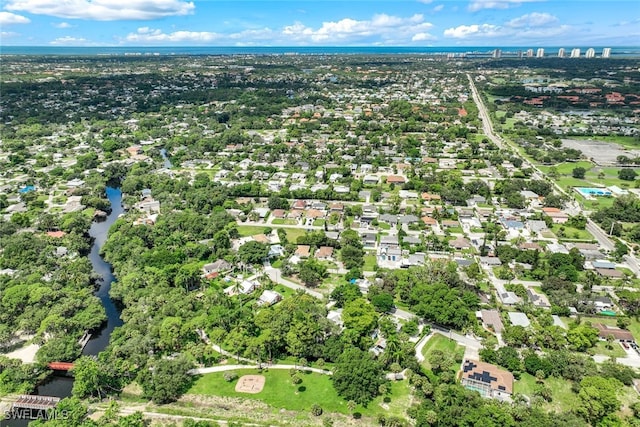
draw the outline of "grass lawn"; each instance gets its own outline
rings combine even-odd
[[[626,357],[626,353],[619,343],[615,342],[611,343],[612,349],[607,349],[607,343],[603,341],[599,341],[594,348],[595,354],[605,355],[605,356],[621,358],[622,357]]]
[[[292,385],[288,370],[271,370],[262,372],[266,379],[264,389],[260,393],[254,394],[239,393],[234,390],[237,381],[227,382],[223,379],[223,373],[215,373],[203,375],[197,380],[188,393],[193,394],[217,396],[226,396],[249,399],[259,400],[278,409],[283,408],[287,410],[304,411],[310,411],[313,404],[319,404],[325,412],[334,412],[348,414],[347,402],[336,393],[329,375],[310,373],[301,373],[302,383],[298,385]],[[378,397],[365,408],[358,405],[355,411],[367,416],[372,416],[383,413],[390,415],[403,415],[409,406],[410,400],[410,391],[407,381],[391,383],[389,409],[385,410],[380,405],[382,398]],[[257,374],[257,370],[249,369],[236,371],[240,376],[250,374]]]
[[[297,242],[297,238],[301,236],[305,236],[306,230],[302,228],[286,228],[285,230],[288,241],[292,243],[296,243]]]
[[[364,262],[363,271],[374,271],[377,264],[377,259],[375,255],[365,255],[364,258]]]
[[[426,359],[421,363],[426,369],[431,369],[430,363],[428,362],[429,356],[434,350],[440,350],[449,355],[453,355],[455,363],[451,368],[456,372],[458,368],[458,361],[463,360],[465,348],[457,343],[457,342],[446,337],[438,333],[437,333],[432,337],[431,337],[422,350],[422,354]]]
[[[313,221],[313,226],[324,226],[325,222],[325,220],[323,219],[317,219]]]
[[[546,410],[566,411],[573,408],[577,399],[577,395],[571,391],[571,382],[560,378],[550,377],[544,380],[545,384],[551,388],[552,392],[552,401],[544,404]],[[527,373],[523,373],[520,380],[514,381],[514,392],[524,394],[531,397],[537,385],[535,377]]]
[[[237,228],[238,232],[241,237],[253,236],[254,235],[263,233],[266,228],[271,228],[266,225],[262,226],[253,226],[243,225],[239,225],[235,228]]]
[[[378,226],[379,228],[385,230],[390,230],[391,227],[390,224],[383,222],[382,222],[378,224]]]
[[[579,229],[561,224],[553,224],[552,230],[557,237],[561,239],[564,238],[570,239],[585,240],[594,240],[593,236],[586,230]]]
[[[283,299],[289,297],[293,296],[296,292],[292,289],[282,285],[274,285],[273,290],[277,292],[283,296]]]

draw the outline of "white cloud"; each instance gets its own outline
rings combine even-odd
[[[467,9],[473,12],[484,9],[505,9],[522,4],[527,2],[542,1],[540,0],[472,0]]]
[[[360,20],[345,18],[335,21],[324,21],[314,28],[298,21],[280,28],[253,28],[233,33],[225,33],[202,31],[177,31],[165,32],[165,30],[142,27],[135,32],[130,33],[120,40],[122,44],[163,44],[191,43],[198,44],[213,43],[219,45],[253,45],[288,46],[338,44],[348,45],[353,44],[376,44],[380,45],[403,44],[435,39],[433,35],[429,34],[432,24],[424,21],[424,16],[420,14],[404,17],[382,14],[377,14],[366,20]]]
[[[80,38],[69,36],[63,36],[65,37],[60,37],[55,39],[48,44],[54,45],[73,46],[83,45],[86,45],[88,41],[84,38]]]
[[[350,18],[334,21],[323,22],[319,28],[315,29],[298,22],[283,28],[282,35],[299,44],[301,42],[314,43],[353,42],[366,41],[372,38],[379,38],[384,42],[392,39],[410,41],[416,34],[423,33],[422,38],[428,35],[427,31],[432,27],[431,23],[425,22],[423,14],[416,14],[409,17],[401,17],[384,14],[373,15],[371,20],[355,20]]]
[[[555,24],[558,22],[558,18],[548,13],[542,13],[534,12],[532,13],[523,15],[523,16],[513,19],[506,23],[507,26],[515,28],[530,27],[538,27],[547,26],[551,24]]]
[[[0,25],[24,24],[27,24],[31,22],[29,19],[23,16],[8,12],[1,11],[0,14]]]
[[[436,5],[433,9],[434,12],[439,12],[443,10],[444,8],[444,4],[438,4],[440,5]]]
[[[446,29],[443,36],[455,38],[464,39],[468,38],[472,36],[477,37],[490,37],[499,35],[498,30],[499,32],[500,27],[494,25],[486,24],[475,24],[471,25],[461,25],[457,27]]]
[[[125,41],[135,43],[180,43],[184,42],[195,43],[205,43],[214,41],[222,37],[218,34],[213,32],[177,31],[170,33],[164,33],[158,29],[152,29],[148,27],[142,27],[138,29],[136,33],[131,33],[126,36]]]
[[[9,38],[16,37],[20,35],[19,33],[13,32],[2,31],[1,33],[0,31],[0,38]]]
[[[421,41],[434,40],[435,38],[434,36],[427,33],[418,33],[414,35],[411,40],[415,42]]]
[[[542,18],[529,16],[535,14],[530,14],[508,21],[505,25],[481,24],[463,25],[446,29],[443,34],[446,37],[464,40],[496,38],[502,40],[507,39],[512,43],[519,41],[544,40],[566,34],[575,29],[568,25],[557,25],[557,18],[550,16]]]
[[[6,0],[5,10],[20,11],[69,19],[82,19],[102,21],[123,20],[151,20],[171,16],[192,14],[195,8],[194,3],[181,0],[67,0],[63,1],[57,0]]]
[[[66,29],[74,27],[70,24],[66,22],[59,22],[61,23],[57,23],[53,24],[54,27],[60,29]]]

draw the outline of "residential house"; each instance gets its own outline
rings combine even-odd
[[[510,321],[513,326],[521,326],[525,328],[529,327],[531,323],[525,313],[519,312],[510,312],[508,313],[509,319]]]
[[[317,250],[314,257],[320,260],[332,260],[334,248],[329,246],[322,246]]]
[[[465,238],[463,237],[459,237],[454,240],[449,241],[449,245],[453,248],[457,250],[469,249],[471,247],[471,243]]]
[[[528,220],[525,225],[528,230],[533,234],[539,234],[543,232],[548,231],[548,227],[545,221],[539,220]]]
[[[405,244],[413,245],[417,245],[421,243],[421,239],[419,237],[407,235],[408,236],[406,236],[402,238],[402,242]]]
[[[401,215],[398,219],[399,223],[404,224],[414,224],[418,222],[419,220],[418,216],[412,215]]]
[[[456,220],[442,220],[441,223],[443,228],[459,227],[460,225],[460,223]]]
[[[528,296],[531,303],[538,307],[545,308],[550,308],[551,305],[547,296],[543,294],[537,292],[533,289],[529,287],[526,291]]]
[[[285,248],[282,246],[278,244],[274,245],[271,245],[269,249],[268,256],[270,258],[277,258],[283,256],[285,253]]]
[[[257,302],[258,306],[269,306],[273,305],[282,300],[282,295],[272,290],[266,289],[259,298]]]
[[[398,248],[399,246],[399,240],[398,235],[387,235],[385,236],[381,236],[380,241],[380,247],[383,248]]]
[[[511,373],[494,365],[488,363],[466,359],[462,364],[461,382],[464,387],[480,393],[483,397],[509,401],[513,390],[514,377]]]
[[[365,248],[375,248],[377,241],[377,234],[375,233],[367,232],[361,234],[362,241]]]
[[[406,180],[403,176],[395,175],[389,175],[388,177],[387,175],[386,182],[389,184],[394,184],[396,185],[403,184],[407,181]]]
[[[606,340],[609,336],[613,336],[615,340],[622,342],[635,342],[635,339],[633,335],[630,331],[611,326],[606,325],[599,323],[593,323],[592,326],[597,329],[599,333],[599,337]]]
[[[363,184],[366,185],[374,185],[378,184],[379,180],[379,178],[377,175],[373,175],[369,174],[371,175],[365,175],[363,179]]]
[[[212,273],[221,273],[229,271],[232,269],[232,265],[225,260],[219,259],[212,263],[205,264],[202,269],[205,275],[208,275]]]
[[[594,269],[604,269],[611,270],[615,269],[616,265],[617,264],[604,260],[593,260],[595,261],[591,261],[591,264]]]
[[[553,223],[562,224],[566,223],[569,219],[569,215],[557,208],[547,207],[541,209],[543,212],[552,219]]]
[[[476,312],[476,317],[483,322],[485,328],[493,331],[498,334],[502,333],[504,329],[500,314],[497,310],[484,310],[484,309]]]
[[[245,280],[237,285],[235,284],[228,287],[224,289],[224,293],[229,296],[240,294],[247,295],[251,293],[260,287],[260,284],[256,281],[251,281]]]
[[[298,245],[297,247],[294,255],[300,258],[308,258],[310,255],[310,246],[308,245]]]
[[[480,257],[480,262],[482,265],[489,266],[498,266],[502,265],[502,263],[499,258],[495,257],[484,256]]]
[[[505,305],[515,305],[521,301],[520,297],[512,291],[507,291],[502,284],[495,284],[496,293],[501,302]]]
[[[283,219],[286,218],[288,212],[282,209],[276,209],[274,210],[273,210],[271,215],[275,218],[279,219]]]
[[[396,215],[390,214],[386,214],[386,213],[379,216],[378,219],[379,222],[383,222],[393,226],[397,224],[398,222],[398,216]]]

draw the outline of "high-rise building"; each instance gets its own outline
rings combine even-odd
[[[608,48],[603,48],[602,54],[602,58],[609,58],[611,53],[611,48],[607,47]]]
[[[492,57],[495,58],[500,58],[501,56],[501,49],[495,49],[493,52]]]
[[[587,50],[585,54],[585,58],[594,58],[595,56],[595,49],[591,48],[587,49]]]
[[[573,49],[572,49],[570,57],[573,58],[579,58],[581,53],[580,48],[575,48]]]
[[[533,49],[528,49],[526,53],[526,56],[530,58],[533,57]]]
[[[558,57],[560,58],[564,58],[565,56],[565,50],[564,48],[560,48],[558,51]]]
[[[536,56],[537,58],[541,58],[544,57],[544,49],[542,48],[538,48],[536,52]]]

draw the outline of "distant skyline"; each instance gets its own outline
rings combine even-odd
[[[312,0],[264,1],[170,0],[3,0],[0,12],[0,45],[7,46],[319,46],[563,46],[640,46],[640,2],[634,0],[608,1],[476,0],[354,1]]]

